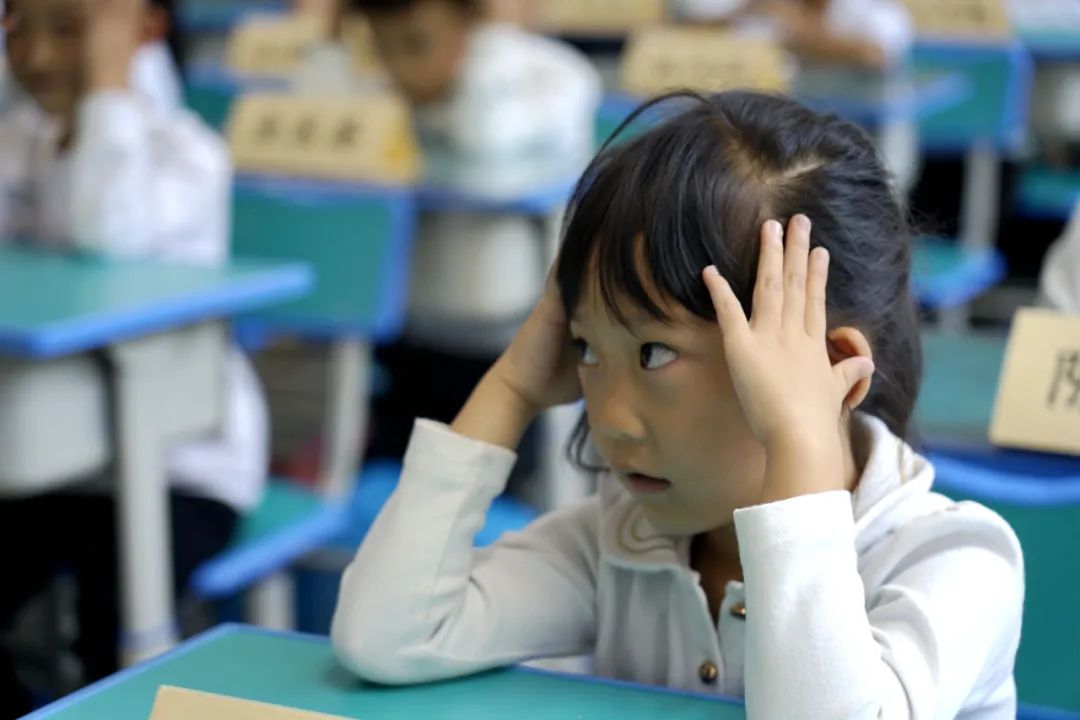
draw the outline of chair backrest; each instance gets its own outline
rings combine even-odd
[[[301,260],[313,267],[318,278],[315,290],[301,300],[245,317],[240,323],[315,338],[356,337],[377,342],[395,337],[403,327],[416,214],[414,193],[409,190],[298,181],[241,179],[235,184],[233,208],[233,254],[241,256]]]
[[[917,71],[957,73],[965,78],[972,90],[966,100],[928,116],[919,123],[922,146],[930,152],[963,153],[975,143],[988,143],[1001,153],[1013,153],[1020,148],[1026,131],[1033,74],[1033,63],[1024,45],[1018,41],[996,44],[988,43],[923,40],[916,43],[910,59]]]

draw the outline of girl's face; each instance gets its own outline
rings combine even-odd
[[[731,524],[734,509],[758,503],[765,469],[765,450],[753,437],[741,409],[725,362],[722,335],[716,323],[700,318],[674,303],[660,304],[673,320],[667,325],[628,303],[621,305],[625,323],[614,317],[605,305],[596,282],[589,281],[571,318],[570,329],[582,355],[579,370],[592,440],[610,467],[642,506],[650,522],[661,532],[677,535],[693,535]]]
[[[71,115],[82,93],[85,78],[84,43],[87,20],[85,10],[86,3],[81,0],[7,0],[5,5],[4,24],[7,57],[14,77],[19,84],[47,114]]]

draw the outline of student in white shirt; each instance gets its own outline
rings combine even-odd
[[[1018,646],[1024,589],[1022,553],[1012,530],[997,515],[972,502],[957,503],[931,491],[934,469],[905,442],[920,375],[919,330],[910,288],[910,239],[904,213],[871,144],[862,132],[837,118],[817,115],[786,98],[731,91],[707,99],[683,96],[667,121],[602,152],[587,169],[569,211],[561,253],[546,295],[450,426],[418,420],[399,484],[344,576],[331,635],[342,662],[365,679],[404,684],[450,677],[538,657],[593,653],[600,676],[745,697],[750,718],[1015,718],[1014,655]],[[577,506],[554,512],[485,550],[473,551],[472,540],[510,471],[522,430],[543,409],[584,395],[584,429],[603,461],[598,494]]]
[[[1048,250],[1045,256],[1040,278],[1040,296],[1043,304],[1065,313],[1080,314],[1080,204],[1078,204],[1062,235]]]
[[[140,43],[149,38],[158,9],[143,0],[7,0],[4,24],[11,75],[27,96],[0,117],[0,239],[61,250],[198,263],[221,263],[228,255],[231,170],[225,144],[188,112],[164,98],[146,96],[132,77]],[[0,603],[0,626],[7,627],[25,601],[46,585],[60,567],[73,567],[79,585],[80,653],[88,681],[116,669],[117,623],[116,557],[111,497],[88,490],[0,502],[0,545],[21,548],[5,561],[6,584]],[[171,447],[166,460],[172,491],[173,543],[178,587],[182,587],[195,566],[227,545],[238,517],[258,502],[266,474],[266,412],[254,373],[238,350],[230,352],[225,369],[228,390],[222,426],[215,435]],[[12,677],[0,666],[0,716],[8,717],[4,703],[18,703]]]
[[[375,45],[387,74],[414,108],[414,119],[429,182],[492,197],[519,195],[520,191],[576,177],[593,152],[595,116],[602,92],[598,74],[585,57],[567,45],[508,24],[484,21],[478,0],[351,0],[351,8],[363,12],[371,24]],[[416,388],[415,375],[432,378],[462,357],[468,379],[446,405],[457,408],[483,371],[472,373],[472,364],[485,368],[504,348],[540,294],[554,241],[533,219],[513,214],[448,210],[422,216],[414,255],[406,343],[389,363],[409,385],[402,396],[393,391],[380,406],[380,427],[399,427],[392,450],[402,450],[414,415],[432,413],[447,383],[433,382],[430,388]],[[402,422],[382,421],[392,414]]]
[[[813,61],[822,61],[878,70],[888,68],[904,58],[913,40],[914,28],[903,3],[894,0],[739,0],[672,0],[672,10],[676,16],[686,20],[730,23],[748,30],[763,32],[774,35],[800,56]]]

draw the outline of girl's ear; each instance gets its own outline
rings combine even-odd
[[[864,334],[859,330],[849,326],[845,326],[828,331],[826,341],[830,362],[835,365],[844,360],[854,357],[863,357],[873,361],[873,354],[870,344]],[[856,383],[851,389],[845,399],[845,405],[850,410],[854,410],[864,402],[869,392],[871,385],[871,379],[867,378]]]

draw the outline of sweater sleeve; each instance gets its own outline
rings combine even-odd
[[[187,112],[166,113],[154,110],[132,92],[110,91],[91,94],[81,103],[71,166],[72,209],[70,234],[76,246],[95,252],[199,262],[218,262],[227,256],[231,170],[224,142]]]
[[[420,420],[414,429],[399,485],[379,516],[344,575],[332,627],[332,640],[342,662],[362,678],[383,683],[420,682],[452,677],[533,658],[581,654],[591,647],[595,630],[595,583],[597,508],[593,501],[545,516],[522,532],[505,538],[485,550],[473,550],[473,541],[494,498],[502,491],[516,457],[512,452],[459,436],[441,424]]]
[[[978,505],[961,503],[906,524],[881,541],[892,565],[886,582],[867,596],[858,569],[850,494],[840,491],[806,496],[736,511],[735,519],[746,586],[747,629],[746,696],[749,718],[805,718],[809,707],[821,718],[953,718],[969,702],[1015,704],[1015,698],[978,698],[1011,678],[1023,601],[1023,563],[1018,543],[1010,528],[994,514]]]

